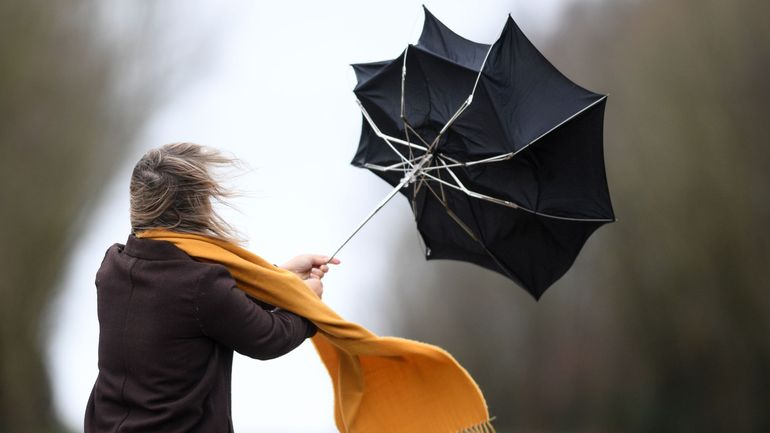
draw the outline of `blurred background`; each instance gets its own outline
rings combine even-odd
[[[470,39],[490,43],[498,36],[508,12],[558,69],[586,88],[610,95],[606,116],[605,151],[608,178],[618,222],[602,228],[590,239],[572,269],[537,302],[510,281],[466,263],[424,261],[406,199],[390,202],[341,253],[343,264],[327,277],[325,300],[344,316],[381,334],[407,337],[444,346],[471,372],[483,390],[499,432],[770,432],[770,123],[768,117],[770,54],[770,3],[750,0],[663,0],[433,1],[425,3],[448,26]],[[147,149],[173,141],[192,141],[216,147],[240,157],[250,167],[233,178],[230,185],[244,193],[225,214],[250,239],[249,248],[277,263],[301,252],[331,253],[389,188],[373,175],[348,165],[358,142],[360,116],[351,91],[356,81],[348,64],[393,58],[419,35],[423,15],[418,1],[244,2],[89,0],[2,0],[0,10],[0,433],[81,431],[84,408],[97,373],[98,328],[93,278],[106,248],[128,236],[128,180],[132,166]],[[334,432],[331,385],[309,342],[286,357],[263,363],[238,356],[233,371],[233,417],[237,432]],[[288,408],[302,407],[303,415],[296,417]]]

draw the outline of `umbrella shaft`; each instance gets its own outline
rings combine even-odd
[[[406,175],[401,181],[370,213],[366,216],[352,233],[335,251],[328,259],[327,264],[336,256],[339,252],[361,229],[375,214],[403,188],[410,180],[414,176]]]

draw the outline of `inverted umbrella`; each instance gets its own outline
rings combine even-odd
[[[369,169],[395,187],[356,230],[400,190],[409,200],[425,247],[425,259],[450,259],[468,261],[507,276],[537,298],[570,268],[588,237],[603,224],[614,221],[603,162],[603,116],[607,96],[590,92],[567,79],[532,45],[510,16],[498,40],[493,45],[477,44],[454,33],[425,9],[424,27],[417,45],[411,45],[395,60],[352,65],[359,81],[354,90],[363,115],[361,139],[352,164]]]

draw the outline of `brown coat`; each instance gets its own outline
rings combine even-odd
[[[224,266],[197,262],[168,242],[130,237],[125,245],[115,244],[108,250],[96,278],[98,313],[100,327],[99,350],[99,373],[88,403],[85,416],[85,433],[120,432],[232,432],[230,393],[233,350],[250,357],[265,360],[287,354],[315,332],[315,327],[308,321],[285,310],[267,311],[235,286],[235,282]]]

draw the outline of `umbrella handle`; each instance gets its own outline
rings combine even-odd
[[[389,192],[381,202],[377,204],[375,208],[366,216],[352,233],[335,251],[329,258],[326,264],[332,261],[339,252],[361,229],[371,218],[407,184],[412,178],[412,176],[405,176],[397,186],[393,188],[393,190]]]

